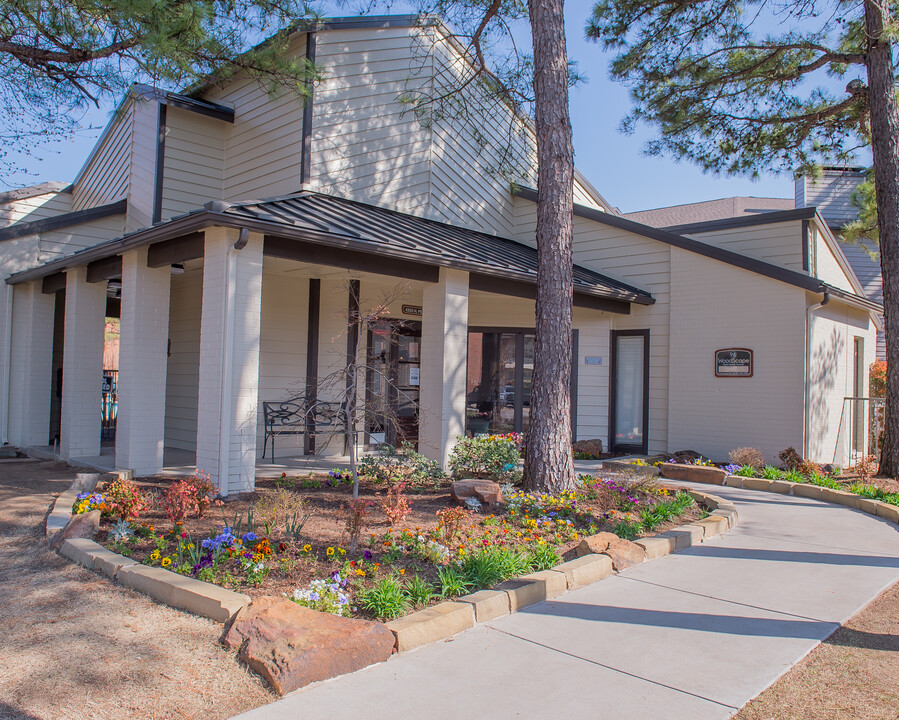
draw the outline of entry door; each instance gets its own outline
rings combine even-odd
[[[610,396],[610,447],[612,451],[646,453],[648,446],[648,429],[649,330],[612,331],[611,339]]]
[[[404,441],[411,442],[417,449],[419,417],[421,342],[421,323],[416,321],[384,321],[368,333],[368,367],[366,389],[366,440],[368,444],[377,445],[384,442],[397,446]]]

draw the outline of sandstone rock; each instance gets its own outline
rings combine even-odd
[[[591,439],[589,440],[580,440],[573,443],[572,446],[573,452],[578,453],[586,453],[598,455],[603,453],[603,443],[601,439]]]
[[[75,479],[70,486],[69,490],[77,493],[88,492],[94,492],[98,484],[100,476],[99,473],[76,473]]]
[[[604,532],[583,539],[576,549],[576,554],[580,557],[593,553],[598,553],[606,555],[611,559],[613,567],[616,572],[645,561],[645,549],[637,544],[620,538],[612,533]]]
[[[93,510],[88,512],[72,516],[64,528],[51,537],[49,541],[50,548],[55,550],[60,547],[65,540],[79,538],[83,538],[92,539],[95,535],[99,528],[101,513],[99,510]]]
[[[283,695],[314,682],[345,674],[388,659],[394,650],[395,635],[381,623],[346,618],[305,608],[285,598],[261,597],[238,611],[226,627],[221,642],[229,649],[239,648],[239,658],[268,682],[276,692]]]
[[[462,503],[470,497],[474,497],[484,504],[491,505],[495,505],[503,502],[501,489],[499,484],[492,481],[480,479],[465,479],[452,482],[451,495],[455,501]]]

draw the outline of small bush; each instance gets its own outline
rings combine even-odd
[[[756,473],[756,466],[744,465],[735,470],[733,474],[738,476],[745,477],[755,477]]]
[[[626,540],[632,540],[638,537],[642,529],[640,521],[630,520],[624,520],[619,522],[612,528],[612,532],[619,537]]]
[[[413,445],[406,440],[399,449],[387,444],[380,445],[376,454],[364,456],[358,465],[358,473],[375,483],[383,483],[405,481],[414,486],[429,484],[436,487],[446,478],[446,474],[437,462],[431,460],[414,450]]]
[[[359,498],[350,500],[342,507],[343,520],[345,524],[345,529],[348,539],[348,543],[350,552],[354,552],[358,545],[361,534],[367,522],[367,516],[369,508],[374,505],[372,502]]]
[[[763,454],[758,448],[748,447],[743,447],[730,450],[729,457],[731,463],[739,465],[743,467],[750,467],[755,468],[762,467],[765,463]]]
[[[521,475],[519,465],[521,440],[519,435],[512,433],[507,435],[485,435],[458,438],[449,460],[449,465],[454,477],[459,478],[463,477],[484,478],[500,482],[519,482]]]
[[[411,506],[404,492],[406,485],[404,481],[393,483],[388,489],[386,495],[380,502],[381,508],[387,517],[391,527],[404,522],[412,510]]]
[[[434,588],[417,574],[405,581],[404,591],[411,604],[417,606],[426,605],[435,595]]]
[[[256,502],[253,508],[254,521],[261,523],[265,529],[266,535],[270,535],[275,528],[286,530],[289,522],[294,518],[306,514],[306,503],[298,494],[285,488],[277,488],[277,489],[263,493],[261,498]]]
[[[136,484],[122,477],[111,482],[106,488],[105,493],[106,513],[119,520],[126,521],[137,518],[141,511],[146,506],[141,493]]]
[[[796,469],[802,474],[807,476],[818,475],[823,475],[824,471],[822,467],[811,460],[803,459],[796,465]]]
[[[444,598],[453,598],[465,594],[471,588],[471,584],[459,570],[451,566],[446,567],[438,567],[438,580],[440,587],[440,596]]]
[[[437,531],[441,534],[443,541],[443,545],[449,548],[453,547],[458,536],[461,531],[463,523],[471,514],[471,511],[463,507],[450,506],[437,511],[438,523]]]
[[[765,479],[773,480],[777,480],[782,479],[783,475],[782,471],[770,465],[766,465],[761,472],[761,477]]]
[[[538,571],[551,569],[563,561],[553,546],[546,543],[539,543],[530,551],[529,556],[530,564],[533,569]]]
[[[793,447],[789,447],[779,453],[778,456],[784,469],[789,470],[796,469],[803,459]]]

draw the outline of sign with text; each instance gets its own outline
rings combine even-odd
[[[753,373],[753,350],[744,348],[729,348],[715,351],[715,373],[716,377],[752,377]]]
[[[602,365],[602,356],[585,356],[585,365]]]
[[[404,314],[418,316],[422,316],[422,306],[406,305],[402,305],[402,311]]]

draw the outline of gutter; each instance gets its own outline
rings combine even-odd
[[[811,320],[814,313],[829,303],[830,299],[830,292],[824,292],[822,299],[819,303],[809,306],[806,311],[805,328],[806,345],[804,363],[804,413],[803,446],[802,458],[808,458],[810,450],[810,404],[811,382],[810,374],[812,343]]]

